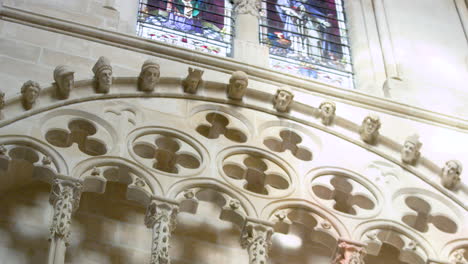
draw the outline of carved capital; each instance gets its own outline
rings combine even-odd
[[[249,264],[263,264],[267,263],[268,253],[269,249],[271,245],[271,237],[273,233],[273,228],[267,223],[261,223],[254,221],[248,220],[244,226],[241,236],[241,246],[247,249],[249,254]]]
[[[178,205],[172,202],[153,199],[148,206],[145,218],[145,223],[148,228],[152,228],[153,232],[151,259],[150,264],[170,264],[170,259],[169,252],[171,232],[175,229],[175,221],[178,211]]]
[[[365,248],[363,244],[351,242],[349,241],[340,240],[338,244],[338,249],[335,257],[332,263],[333,264],[364,264],[364,257],[366,254]]]
[[[54,212],[52,224],[50,229],[51,235],[50,239],[59,238],[63,238],[67,246],[69,242],[70,228],[72,213],[76,211],[78,208],[83,186],[80,182],[73,181],[69,180],[55,179],[52,188],[50,195],[50,202],[54,208]]]
[[[245,14],[249,14],[256,17],[260,17],[261,2],[258,0],[234,0],[233,3],[234,3],[234,7],[233,9],[235,14],[238,15]]]

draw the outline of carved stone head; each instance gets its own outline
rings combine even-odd
[[[456,186],[460,181],[460,176],[462,172],[462,165],[459,161],[455,160],[450,160],[445,163],[445,165],[442,170],[442,184],[445,188],[450,189],[454,189]]]
[[[248,78],[247,74],[241,71],[237,71],[232,74],[227,88],[228,98],[229,98],[233,100],[241,100],[245,93],[248,85]]]
[[[25,82],[21,88],[22,97],[22,101],[23,107],[27,110],[31,109],[36,102],[37,99],[41,90],[40,85],[36,82],[30,80],[26,82]]]
[[[159,81],[160,75],[160,65],[155,61],[151,59],[148,59],[143,63],[139,77],[138,82],[138,89],[141,91],[149,92],[153,91],[156,85]]]
[[[401,151],[401,157],[403,162],[406,163],[410,164],[414,164],[420,156],[420,150],[422,146],[422,144],[419,140],[419,136],[415,134],[416,135],[409,136],[404,143],[404,145]]]
[[[95,76],[94,75],[95,88],[97,93],[108,93],[112,84],[112,67],[109,60],[105,57],[101,56],[98,60],[94,66],[92,70]]]
[[[60,65],[55,68],[54,73],[54,79],[56,84],[57,92],[57,96],[61,99],[66,99],[69,97],[70,93],[74,86],[74,71],[72,70],[68,67],[64,65]]]
[[[289,109],[290,105],[293,100],[294,96],[292,92],[288,89],[284,88],[281,88],[277,90],[273,103],[274,103],[274,108],[279,112],[287,112]]]
[[[364,118],[364,119],[359,130],[360,135],[362,140],[367,143],[370,144],[374,144],[378,136],[378,131],[381,126],[380,118],[378,116],[374,115],[369,115]]]
[[[319,107],[320,112],[320,116],[324,125],[329,125],[332,123],[335,116],[336,107],[335,103],[328,101],[324,101],[326,102],[322,102]]]
[[[201,81],[201,78],[204,72],[203,70],[198,69],[194,69],[190,67],[189,66],[188,72],[188,76],[184,79],[183,84],[184,90],[186,93],[190,93],[194,94],[197,92],[199,85]]]

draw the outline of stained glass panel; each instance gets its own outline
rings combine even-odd
[[[352,69],[342,0],[262,0],[262,14],[260,42],[269,45],[270,63],[273,68],[285,72],[303,76],[346,88],[353,88]]]
[[[232,31],[232,20],[231,15],[232,7],[228,0],[141,0],[138,19],[138,35],[143,37],[160,41],[192,49],[223,56],[227,56],[231,54]]]

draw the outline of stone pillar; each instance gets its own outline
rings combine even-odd
[[[268,253],[271,243],[271,237],[273,233],[273,229],[271,224],[267,222],[253,219],[247,218],[241,235],[241,243],[242,247],[248,250],[249,258],[249,264],[266,264],[268,257]]]
[[[170,246],[170,237],[172,232],[175,228],[175,221],[178,211],[178,204],[175,202],[159,198],[153,198],[148,207],[145,218],[145,223],[147,227],[152,229],[153,239],[152,237],[151,257],[150,264],[170,264],[169,248]]]
[[[387,16],[385,8],[384,0],[373,0],[375,16],[378,30],[379,34],[379,37],[383,55],[386,74],[386,80],[384,84],[383,89],[385,97],[391,97],[391,90],[395,90],[398,94],[403,89],[402,76],[398,63],[395,57],[394,49],[390,29],[389,29]]]
[[[52,223],[50,230],[51,235],[50,238],[51,243],[49,251],[48,264],[63,264],[65,260],[65,255],[66,247],[69,243],[70,229],[72,215],[78,208],[83,185],[79,181],[71,180],[55,179],[52,188],[50,196],[50,202],[54,208],[54,213]]]
[[[331,264],[364,264],[364,256],[366,255],[365,246],[364,244],[343,239],[338,240],[338,247],[334,258]]]
[[[234,57],[236,59],[247,63],[267,67],[268,65],[268,48],[265,46],[261,46],[259,40],[259,27],[261,0],[234,0],[233,14],[235,22],[234,29],[235,29],[234,38]]]

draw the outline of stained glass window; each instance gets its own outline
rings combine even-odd
[[[229,56],[231,52],[232,32],[232,17],[231,19],[232,6],[228,0],[141,0],[140,4],[137,29],[139,36],[165,42],[171,44],[223,56]]]
[[[260,42],[269,45],[270,63],[273,68],[285,72],[303,76],[346,88],[353,88],[352,68],[342,0],[262,0],[262,17],[260,35]]]

